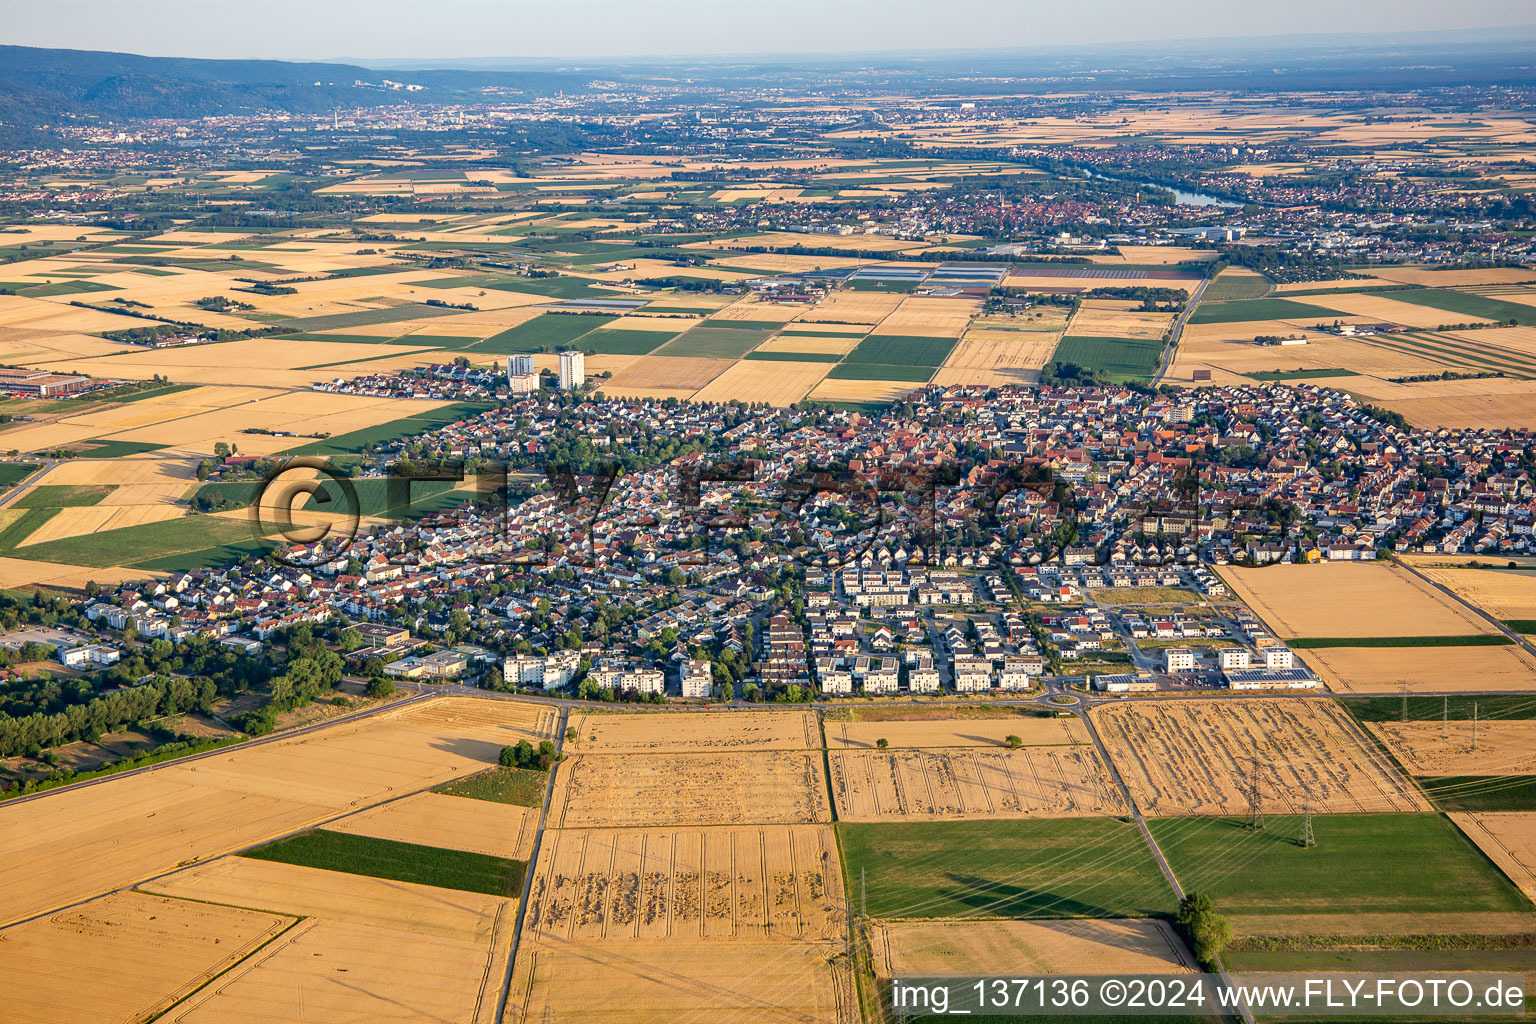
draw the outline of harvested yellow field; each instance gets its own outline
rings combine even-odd
[[[660,388],[697,390],[707,384],[732,364],[726,360],[692,357],[645,355],[616,373],[614,377],[602,386],[605,393],[618,396],[629,394],[631,389],[655,389]]]
[[[572,714],[568,726],[577,730],[575,738],[567,740],[563,750],[569,754],[656,754],[670,752],[688,753],[820,749],[821,741],[814,713],[802,711],[752,713],[706,712],[606,714]]]
[[[540,809],[428,792],[393,801],[346,817],[327,825],[326,830],[435,847],[473,852],[526,861],[532,852]]]
[[[162,1019],[187,1023],[319,1019],[360,1024],[399,1016],[400,1007],[414,1007],[411,1018],[474,1024],[492,1024],[515,921],[515,901],[494,896],[237,857],[224,857],[148,883],[144,890],[211,903],[268,909],[307,918]]]
[[[1350,389],[1370,398],[1379,399],[1379,404],[1404,415],[1415,428],[1467,428],[1536,430],[1536,382],[1509,377],[1401,384],[1364,379],[1361,387],[1351,380]]]
[[[851,335],[845,338],[817,337],[785,333],[772,338],[758,346],[755,351],[768,352],[814,354],[845,355],[853,350],[862,339],[862,335]]]
[[[840,821],[996,819],[1117,815],[1126,813],[1123,797],[1093,748],[1084,744],[1002,749],[977,747],[930,750],[835,750],[829,753],[832,783]]]
[[[712,940],[662,943],[651,941],[567,943],[521,949],[505,1019],[509,1024],[570,1024],[595,1021],[626,1024],[673,1021],[729,1021],[733,1024],[857,1024],[860,1018],[856,988],[844,941],[820,942],[734,943],[725,948]]]
[[[511,702],[441,698],[321,729],[306,735],[237,747],[196,761],[170,763],[141,773],[83,788],[66,788],[34,800],[0,806],[0,858],[16,872],[16,880],[0,894],[0,923],[31,916],[292,831],[316,825],[394,797],[425,790],[496,764],[501,747],[525,737],[534,743],[549,736],[556,718],[549,709]]]
[[[826,722],[825,731],[828,749],[876,749],[878,739],[885,739],[891,748],[1003,747],[1009,735],[1017,735],[1025,746],[1071,745],[1090,742],[1085,728],[1077,718],[1040,718],[1020,716],[994,718],[936,719],[877,721]]]
[[[812,823],[829,820],[829,807],[819,752],[757,752],[745,753],[643,755],[629,756],[581,755],[563,764],[556,774],[549,820],[552,827],[634,827],[679,825]]]
[[[1232,589],[1278,637],[1359,637],[1452,636],[1495,633],[1493,625],[1404,569],[1382,562],[1289,564],[1256,568],[1220,567],[1219,573]]]
[[[1482,812],[1478,813],[1450,813],[1449,817],[1507,877],[1531,899],[1536,901],[1536,812]]]
[[[541,944],[566,941],[711,939],[721,941],[834,940],[847,932],[847,911],[835,837],[828,825],[777,825],[730,828],[634,830],[553,830],[546,833],[529,896],[524,936]]]
[[[922,382],[898,382],[834,379],[823,379],[807,397],[814,401],[843,402],[887,402],[896,400],[925,386]]]
[[[1235,701],[1213,700],[1175,700],[1106,705],[1091,711],[1097,729],[1139,808],[1150,816],[1228,815],[1246,810],[1249,774],[1257,761],[1261,798],[1268,809],[1295,813],[1307,806],[1319,813],[1398,812],[1428,810],[1428,805],[1331,700],[1292,697]]]
[[[57,510],[54,516],[28,534],[16,550],[25,554],[27,547],[48,541],[77,536],[146,523],[180,518],[186,510],[170,505],[139,505],[117,506],[103,504],[94,506],[64,508]]]
[[[1518,646],[1489,646],[1483,647],[1351,648],[1343,647],[1306,650],[1306,660],[1331,691],[1339,693],[1395,693],[1403,691],[1458,692],[1536,691],[1536,659]]]
[[[1528,571],[1496,569],[1420,568],[1420,572],[1436,582],[1447,587],[1464,600],[1500,620],[1536,619],[1536,575]]]
[[[172,449],[206,456],[220,440],[237,444],[242,454],[261,455],[282,451],[303,443],[303,436],[327,433],[334,436],[396,420],[437,408],[445,403],[429,400],[373,398],[362,396],[308,392],[265,391],[261,397],[212,412],[197,414],[151,426],[119,432],[112,439],[168,445]],[[245,434],[240,431],[255,424],[271,430],[289,431],[300,437]]]
[[[1487,319],[1395,300],[1386,295],[1369,293],[1342,293],[1326,297],[1326,307],[1357,316],[1369,316],[1384,322],[1423,328],[1429,328],[1448,323],[1488,323]]]
[[[1059,336],[1056,332],[991,330],[973,329],[968,331],[952,351],[933,379],[936,385],[973,384],[986,386],[1037,383],[1040,372],[1049,361],[1059,341]]]
[[[1385,743],[1410,775],[1430,777],[1461,776],[1500,776],[1536,774],[1536,720],[1486,719],[1474,724],[1469,721],[1372,722],[1367,727]]]
[[[0,558],[0,588],[17,588],[37,586],[81,590],[92,580],[105,587],[135,580],[164,577],[166,573],[137,569],[92,567],[15,558]]]
[[[764,402],[771,406],[788,407],[800,401],[833,367],[834,363],[744,359],[735,363],[691,397],[695,402],[724,402],[732,399],[745,402]]]
[[[295,922],[289,917],[122,891],[0,931],[7,985],[5,1017],[16,1024],[134,1024],[156,1014],[230,967]]]
[[[803,323],[830,322],[838,323],[871,325],[880,323],[902,303],[903,295],[869,291],[841,290],[832,293],[814,307],[801,313],[794,322]]]
[[[605,325],[610,330],[633,330],[663,332],[669,334],[676,334],[697,325],[703,321],[695,317],[680,315],[647,315],[634,314],[621,317]]]
[[[1165,921],[1128,919],[1124,920],[1000,921],[937,921],[877,923],[872,928],[872,947],[875,970],[879,977],[969,974],[986,974],[1000,970],[1000,964],[1041,974],[1160,974],[1193,972],[1199,969],[1184,944]]]
[[[1168,313],[1144,312],[1136,308],[1134,303],[1117,303],[1110,300],[1085,300],[1071,321],[1068,331],[1075,336],[1162,339],[1173,323],[1176,314]]]
[[[940,298],[915,296],[907,298],[879,324],[874,333],[879,334],[909,335],[956,338],[967,328],[982,306],[981,301],[967,297],[948,297]]]

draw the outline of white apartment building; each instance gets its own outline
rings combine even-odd
[[[681,663],[679,671],[681,697],[693,699],[708,699],[713,693],[713,678],[711,664],[706,660],[689,660]]]
[[[952,664],[956,692],[980,692],[990,690],[992,683],[991,663],[985,659],[976,657],[956,657]]]
[[[1294,667],[1294,656],[1290,649],[1282,647],[1269,647],[1264,651],[1265,667],[1270,670],[1283,669],[1289,669]]]
[[[585,383],[584,354],[579,351],[563,351],[558,354],[559,366],[559,387],[563,390],[574,390],[579,388]]]
[[[1219,667],[1223,671],[1247,669],[1251,667],[1251,653],[1245,648],[1226,648],[1219,651]]]
[[[1195,671],[1195,658],[1193,652],[1186,648],[1169,648],[1164,650],[1165,660],[1165,670],[1170,673]]]
[[[1010,657],[1004,659],[998,674],[998,687],[1003,690],[1027,690],[1032,686],[1033,674],[1024,659]]]
[[[556,689],[569,685],[579,670],[580,656],[575,650],[564,650],[555,652],[547,656],[527,655],[516,655],[505,660],[503,669],[504,681],[520,686],[535,687],[546,690]]]
[[[518,354],[508,356],[506,361],[508,378],[522,375],[536,374],[536,371],[533,354]]]

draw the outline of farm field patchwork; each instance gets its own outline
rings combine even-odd
[[[1497,646],[1458,647],[1454,646],[1377,648],[1333,647],[1306,650],[1306,662],[1333,692],[1358,694],[1414,692],[1536,691],[1536,660],[1522,647],[1508,644]]]
[[[0,922],[15,921],[160,874],[188,861],[210,859],[417,789],[424,790],[495,763],[501,747],[524,737],[536,742],[548,736],[555,718],[547,709],[513,703],[451,698],[321,729],[314,734],[231,748],[195,761],[173,762],[139,774],[22,803],[0,805],[0,854],[23,875],[0,896]]]
[[[1366,727],[1380,738],[1407,772],[1415,776],[1507,776],[1536,775],[1536,720],[1484,719],[1475,724],[1465,720],[1448,721],[1372,722]]]

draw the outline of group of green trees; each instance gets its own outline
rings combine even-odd
[[[499,757],[499,764],[504,767],[546,771],[560,758],[553,741],[548,740],[541,741],[536,750],[528,740],[521,740],[517,744],[502,747]]]
[[[106,733],[155,718],[190,711],[210,712],[217,697],[216,685],[208,678],[172,678],[163,676],[133,687],[116,690],[50,714],[39,712],[20,717],[0,715],[0,756],[35,755],[48,748],[81,739],[94,741]]]

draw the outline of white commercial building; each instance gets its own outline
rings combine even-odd
[[[585,383],[584,354],[578,351],[563,351],[558,354],[559,364],[559,387],[563,390],[574,390],[581,387]]]

